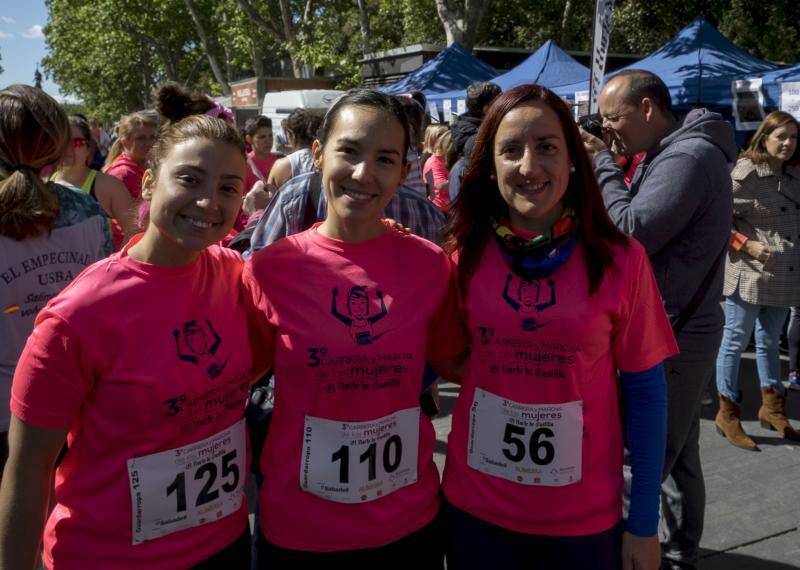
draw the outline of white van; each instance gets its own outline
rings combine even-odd
[[[280,122],[297,108],[326,111],[344,91],[336,90],[311,89],[293,90],[269,92],[264,96],[262,106],[262,114],[272,119],[275,142],[273,148],[277,148],[281,139],[285,141],[285,136]]]

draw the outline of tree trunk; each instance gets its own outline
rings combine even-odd
[[[482,19],[489,5],[492,0],[435,0],[437,12],[444,28],[448,46],[456,42],[471,50],[474,46]]]
[[[183,0],[191,16],[193,21],[202,45],[206,53],[213,75],[221,87],[222,91],[225,96],[230,96],[231,92],[229,84],[216,57],[211,48],[211,45],[202,22],[196,10],[192,0]]]
[[[561,49],[568,49],[567,32],[568,27],[571,15],[573,5],[571,0],[565,0],[565,4],[563,16],[561,25],[560,44]]]
[[[254,7],[248,0],[236,0],[238,4],[249,18],[254,24],[268,33],[280,39],[285,44],[292,63],[293,73],[296,78],[302,77],[303,69],[303,62],[298,59],[294,52],[296,42],[291,13],[289,5],[287,0],[280,0],[281,24],[264,18]],[[311,5],[309,1],[306,6],[304,17],[310,17]]]
[[[367,4],[366,0],[357,0],[360,18],[360,26],[362,38],[362,54],[366,57],[367,54],[371,53],[370,26],[369,14],[367,8]]]

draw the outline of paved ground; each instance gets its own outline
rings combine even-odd
[[[800,569],[800,445],[791,444],[760,427],[757,418],[760,396],[753,353],[747,353],[742,360],[741,385],[744,393],[743,422],[745,429],[761,447],[761,453],[749,452],[735,448],[715,432],[713,420],[718,405],[703,408],[701,431],[701,450],[707,487],[707,508],[701,570],[779,570]],[[457,394],[457,385],[445,384],[440,389],[443,413],[435,421],[437,434],[436,461],[442,470],[451,410]],[[800,430],[800,392],[789,396],[789,416]]]

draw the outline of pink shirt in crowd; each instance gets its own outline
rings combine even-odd
[[[265,184],[272,167],[279,157],[279,155],[271,154],[265,159],[256,158],[254,150],[247,153],[248,163],[248,167],[247,176],[245,184],[245,193],[249,191],[258,180],[263,180]],[[258,172],[253,169],[254,164]]]
[[[589,298],[583,251],[579,244],[569,259],[551,277],[526,281],[512,274],[494,239],[489,242],[462,306],[474,342],[453,417],[443,484],[445,496],[456,507],[500,527],[527,534],[570,536],[598,533],[613,527],[621,517],[622,460],[623,444],[618,403],[617,370],[636,372],[651,368],[678,351],[644,248],[631,238],[629,247],[614,246],[615,267],[607,271],[598,292]]]
[[[428,178],[428,173],[431,172],[434,186],[434,195],[432,202],[442,210],[446,212],[449,207],[449,192],[447,187],[440,188],[441,184],[448,182],[449,178],[449,172],[447,168],[445,159],[443,157],[433,154],[426,160],[423,170],[423,179],[427,184]]]
[[[245,282],[276,339],[275,369],[276,391],[274,414],[261,464],[266,479],[259,496],[261,530],[269,541],[285,548],[309,551],[337,551],[381,546],[401,538],[431,522],[439,508],[439,474],[433,460],[435,434],[430,419],[419,411],[424,362],[437,362],[453,357],[463,349],[465,341],[455,305],[450,261],[438,247],[420,238],[389,230],[379,237],[360,243],[347,243],[324,236],[314,228],[279,241],[253,255],[245,266]]]
[[[50,429],[68,429],[69,450],[55,475],[55,506],[44,531],[44,561],[46,566],[66,569],[105,568],[125,569],[158,568],[185,568],[200,562],[231,544],[248,526],[243,487],[248,465],[246,437],[241,420],[254,369],[264,370],[252,359],[241,277],[243,263],[236,252],[212,246],[190,265],[163,267],[136,261],[126,254],[138,235],[120,252],[87,268],[42,310],[18,364],[12,390],[11,412],[27,424]],[[191,519],[199,526],[184,528]]]
[[[136,200],[140,198],[142,190],[142,181],[144,169],[131,159],[128,155],[122,152],[104,172],[119,179],[125,185],[132,197]]]

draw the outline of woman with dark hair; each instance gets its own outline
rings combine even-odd
[[[288,155],[279,159],[273,164],[268,177],[268,185],[277,189],[290,179],[299,175],[313,170],[313,164],[311,152],[311,145],[317,137],[317,132],[322,122],[322,115],[315,111],[297,108],[289,116],[284,127],[289,144],[292,148],[292,152]]]
[[[766,116],[732,171],[734,208],[733,233],[726,264],[724,289],[725,301],[725,324],[717,361],[717,385],[720,401],[720,408],[715,420],[718,431],[735,446],[750,450],[758,449],[756,444],[742,429],[738,376],[741,354],[748,344],[755,326],[757,365],[762,397],[758,417],[763,427],[777,431],[786,439],[800,441],[800,434],[788,422],[785,409],[785,391],[780,374],[779,344],[781,331],[790,307],[800,305],[800,289],[796,272],[800,269],[800,250],[795,243],[800,237],[800,151],[797,144],[798,122],[788,113],[776,111]]]
[[[230,230],[241,207],[246,173],[245,146],[234,126],[221,119],[193,114],[192,107],[164,106],[166,121],[152,150],[142,181],[143,197],[149,204],[149,222],[144,232],[133,237],[120,252],[89,267],[40,311],[13,378],[9,459],[0,493],[0,568],[33,568],[43,537],[44,563],[47,568],[217,568],[248,569],[250,560],[250,534],[244,493],[248,450],[243,415],[248,386],[264,371],[249,348],[260,341],[251,337],[241,279],[243,261],[237,253],[216,245]],[[55,459],[66,440],[70,448],[55,471],[54,509],[47,515]],[[22,260],[22,267],[49,262],[51,255]],[[60,148],[69,143],[65,117]],[[99,209],[88,196],[74,191]],[[45,157],[30,166],[38,169]]]
[[[430,418],[419,408],[426,360],[445,374],[465,344],[455,308],[455,292],[451,282],[451,264],[442,250],[428,241],[385,226],[381,214],[407,175],[408,124],[397,99],[374,91],[356,89],[340,98],[328,111],[313,149],[314,164],[320,172],[328,208],[326,220],[306,231],[281,240],[253,254],[246,264],[245,281],[264,316],[263,326],[275,339],[275,396],[272,423],[261,460],[265,481],[259,496],[260,530],[259,565],[265,569],[338,567],[403,569],[443,567],[443,546],[437,523],[439,507],[439,477],[433,458],[435,435]]]
[[[454,411],[444,477],[449,568],[637,568],[656,570],[660,563],[657,529],[660,483],[665,447],[666,392],[661,362],[677,349],[644,248],[619,232],[608,218],[592,169],[569,109],[554,93],[537,85],[522,85],[495,99],[479,130],[461,192],[452,207],[446,245],[458,265],[458,282],[462,311],[474,342]],[[627,410],[625,425],[634,475],[630,513],[624,530],[621,519],[623,429],[620,420],[618,378]]]

